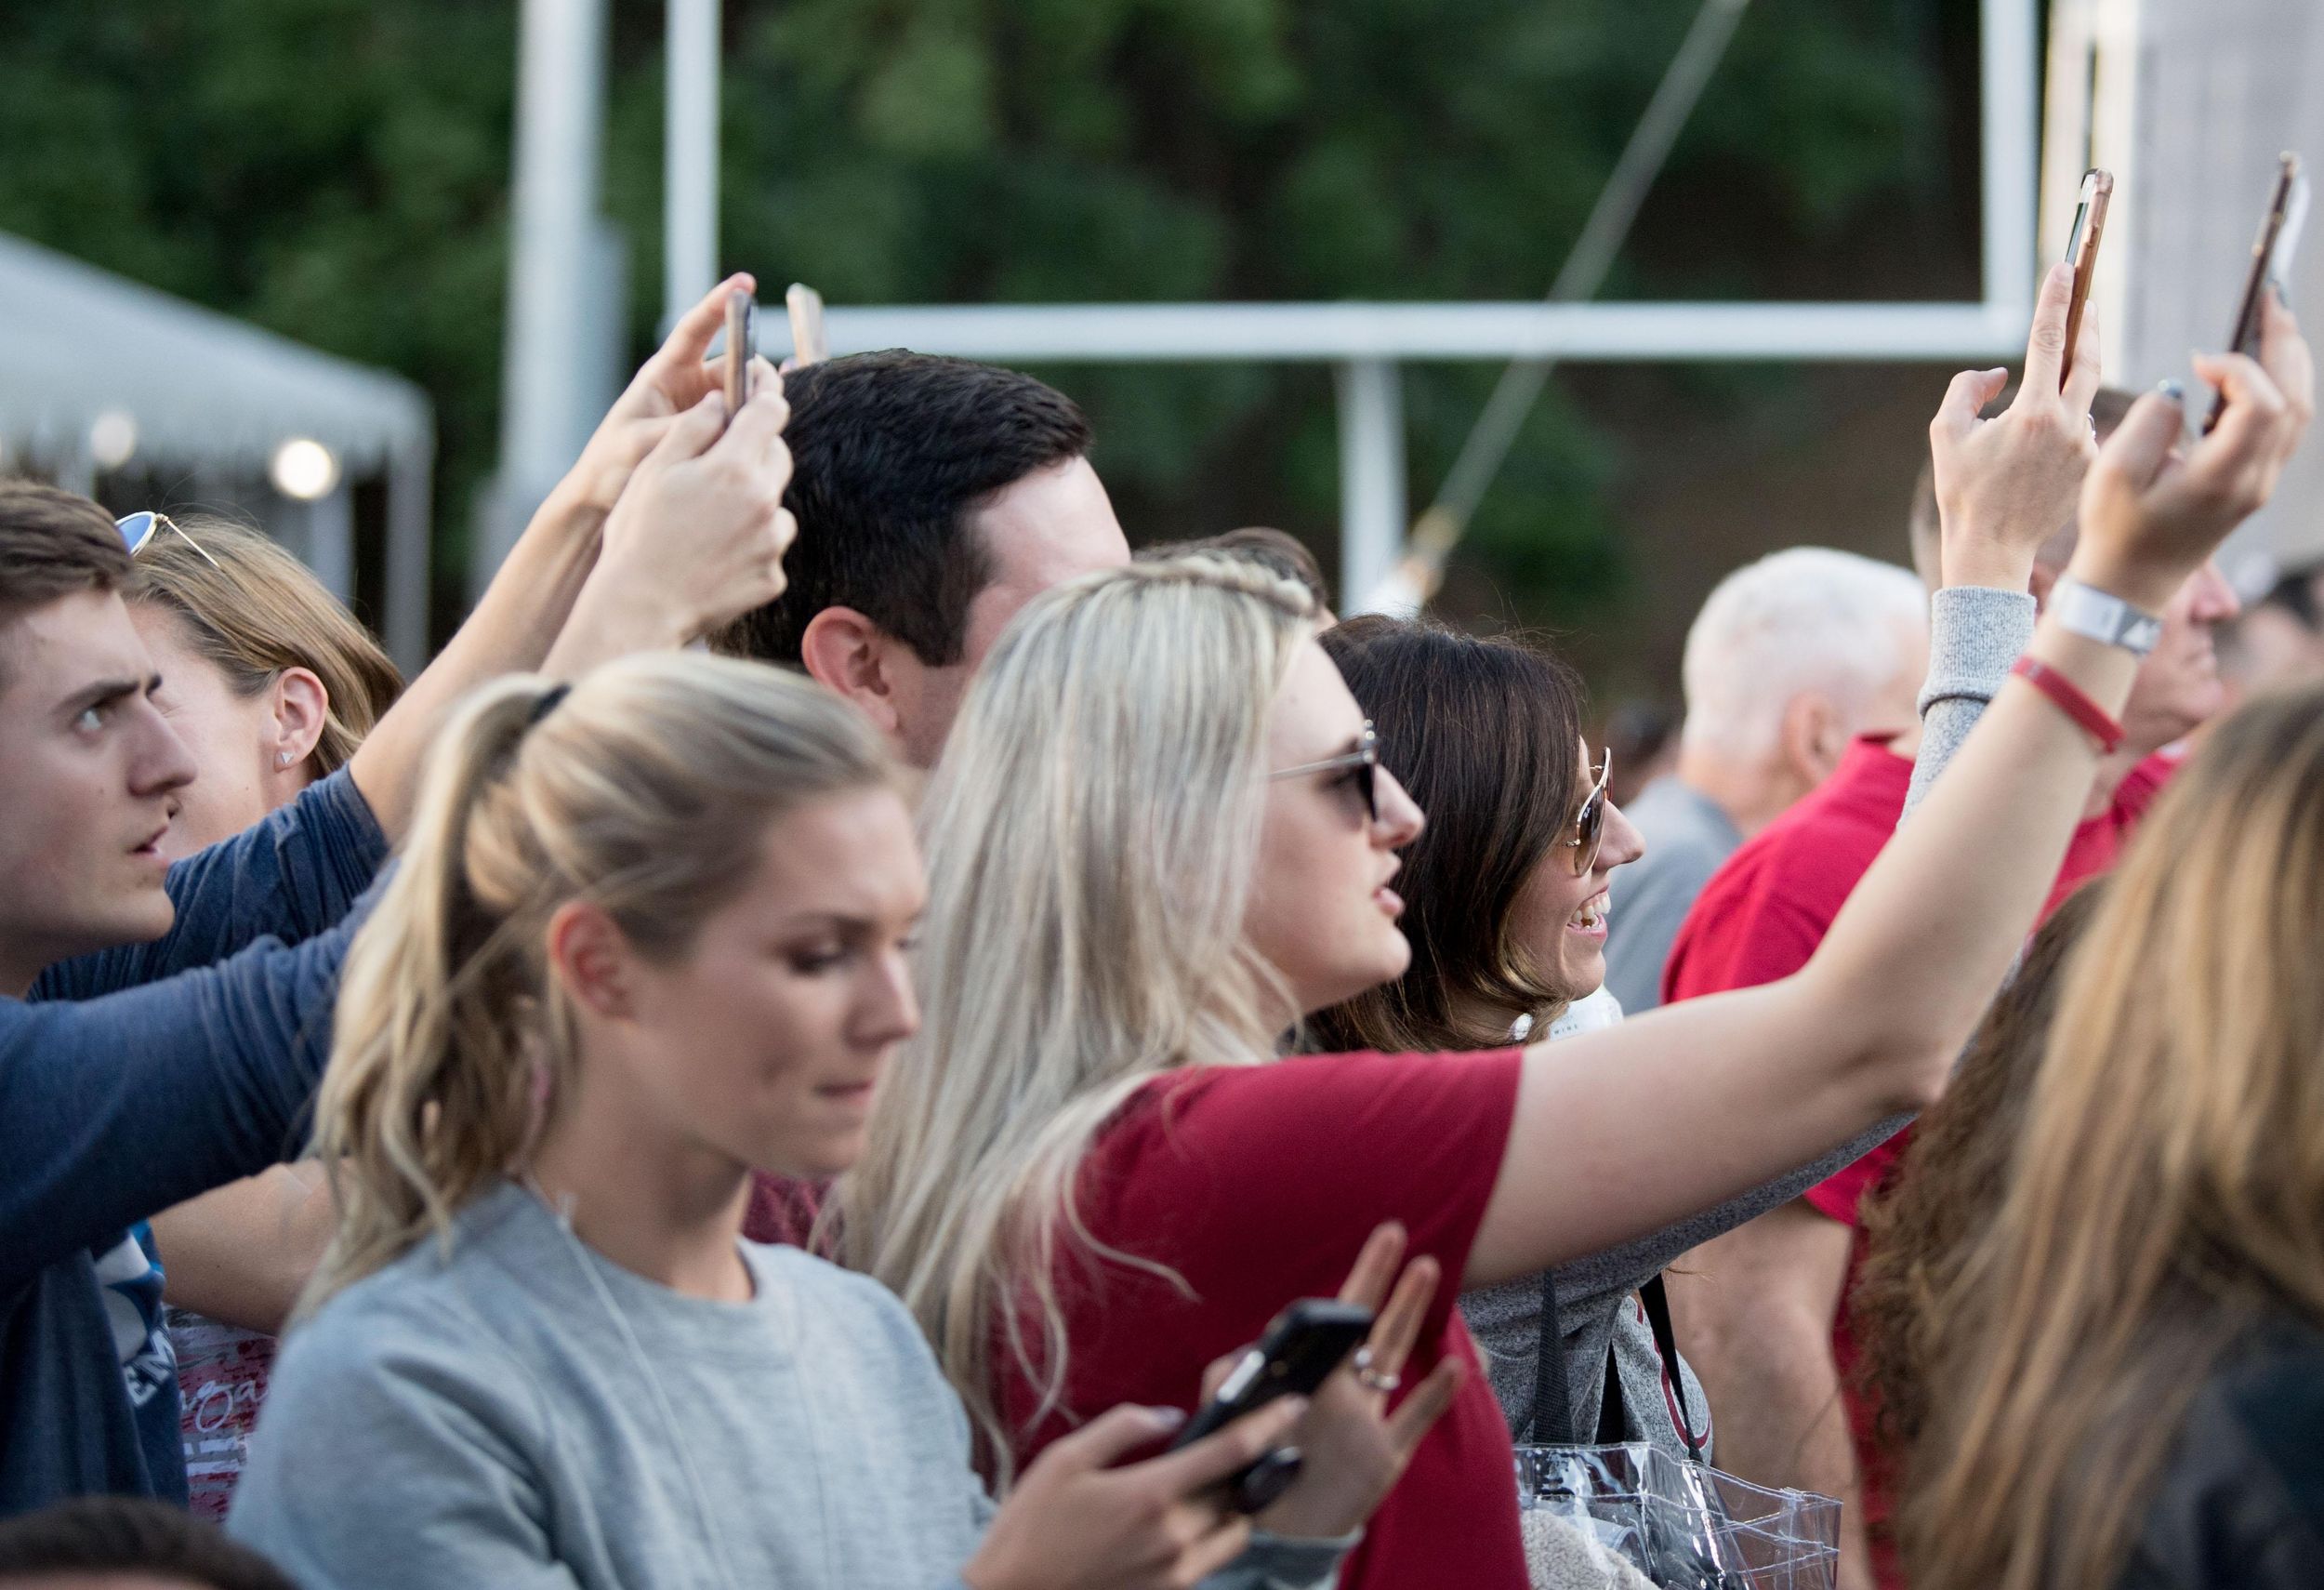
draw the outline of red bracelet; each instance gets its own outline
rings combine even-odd
[[[2062,672],[2031,656],[2023,655],[2010,671],[2033,685],[2099,743],[2101,754],[2111,755],[2123,743],[2122,726]]]

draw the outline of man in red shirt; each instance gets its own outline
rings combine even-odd
[[[1698,1249],[1670,1270],[1668,1284],[1679,1342],[1718,1413],[1722,1466],[1761,1483],[1797,1486],[1840,1496],[1847,1503],[1841,1583],[1847,1589],[1898,1583],[1887,1547],[1884,1485],[1862,1487],[1842,1378],[1854,1352],[1840,1308],[1854,1269],[1856,1209],[1903,1152],[1902,1134],[1799,1199]],[[1741,848],[1703,891],[1675,941],[1663,977],[1666,1001],[1778,980],[1803,966],[1901,816],[1913,771],[1918,729],[1891,741],[1858,740],[1826,784]],[[2212,630],[2238,612],[2235,594],[2209,564],[2188,579],[2165,612],[2162,637],[2142,666],[2123,719],[2124,745],[2103,764],[2050,903],[2053,907],[2084,879],[2107,869],[2174,765],[2161,749],[2181,740],[2224,706]],[[1914,560],[1933,588],[1938,585],[1938,513],[1932,479],[1924,470],[1911,522]],[[2037,602],[2045,602],[2074,546],[2071,525],[2038,552],[2028,586]],[[2100,426],[2110,430],[2129,398],[2105,392],[2096,409]]]

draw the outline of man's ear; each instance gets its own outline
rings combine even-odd
[[[891,739],[900,735],[902,713],[891,659],[896,643],[861,612],[842,605],[821,609],[809,623],[800,639],[801,661],[810,676],[849,700]]]
[[[548,932],[548,959],[553,974],[577,1005],[601,1017],[622,1020],[634,1014],[635,994],[628,974],[632,960],[628,943],[607,913],[594,903],[575,900],[560,907],[551,917]]]
[[[2038,614],[2046,613],[2052,592],[2063,575],[2062,569],[2038,562],[2033,564],[2030,576],[2029,590],[2036,602]]]
[[[1820,784],[1837,767],[1848,742],[1847,725],[1829,699],[1812,690],[1797,693],[1785,709],[1781,728],[1781,751],[1786,765],[1805,790]]]
[[[284,770],[304,763],[315,749],[326,726],[329,704],[327,690],[318,676],[305,668],[294,667],[282,670],[272,685],[271,743],[268,747],[271,764]]]

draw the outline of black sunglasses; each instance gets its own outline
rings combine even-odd
[[[1364,723],[1354,750],[1330,758],[1272,772],[1267,778],[1272,781],[1321,772],[1353,769],[1353,780],[1371,823],[1380,823],[1377,779],[1380,763],[1379,739],[1373,724],[1367,719]]]
[[[1564,842],[1576,850],[1574,872],[1577,877],[1589,873],[1595,866],[1602,849],[1611,762],[1610,748],[1602,751],[1602,760],[1594,773],[1595,782],[1575,818],[1575,835]]]

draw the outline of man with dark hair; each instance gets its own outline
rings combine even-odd
[[[1035,595],[1077,576],[1128,563],[1129,545],[1089,457],[1091,431],[1077,405],[1045,384],[1019,373],[955,359],[894,351],[839,358],[794,372],[786,380],[793,417],[786,433],[796,469],[786,500],[800,525],[785,595],[731,626],[718,643],[732,654],[798,667],[856,704],[920,767],[936,760],[972,671],[1016,612]]]
[[[263,1557],[180,1509],[152,1500],[108,1497],[73,1500],[0,1524],[0,1590],[297,1590],[295,1583]]]

